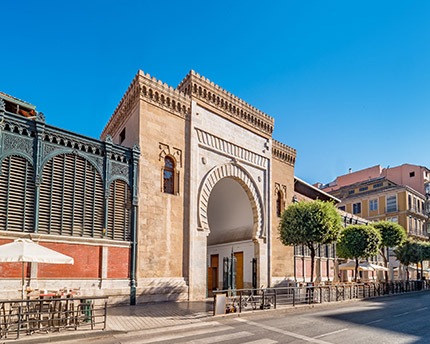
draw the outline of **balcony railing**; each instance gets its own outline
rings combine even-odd
[[[425,216],[428,216],[428,214],[425,210],[425,209],[412,206],[411,206],[407,209],[411,212]]]

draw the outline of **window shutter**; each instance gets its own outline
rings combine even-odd
[[[130,240],[130,220],[131,198],[131,194],[130,189],[124,181],[120,180],[114,180],[110,186],[110,194],[108,200],[108,237],[117,240]]]
[[[21,232],[34,232],[34,182],[33,177],[34,173],[32,165],[24,158],[17,156],[9,156],[2,161],[2,173],[0,177],[0,204],[2,211],[0,215],[0,229],[5,230]]]
[[[176,172],[174,183],[174,194],[179,194],[180,190],[179,188],[180,184],[180,173],[181,172],[177,171]]]
[[[94,167],[85,159],[79,156],[70,154],[54,156],[45,166],[43,172],[43,181],[40,188],[39,232],[49,234],[74,236],[103,237],[104,207],[103,185],[101,177]]]

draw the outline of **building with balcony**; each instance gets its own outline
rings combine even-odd
[[[428,214],[426,210],[426,197],[415,189],[411,187],[403,185],[399,185],[385,177],[380,177],[341,187],[329,192],[342,201],[337,204],[338,208],[354,215],[362,217],[372,222],[386,220],[398,223],[406,230],[407,234],[421,240],[427,240],[428,236],[426,224],[428,221]]]
[[[339,276],[335,276],[335,268],[337,263],[345,261],[337,258],[336,251],[336,244],[318,245],[316,252],[315,271],[315,281],[320,282],[339,280]],[[294,201],[298,202],[303,201],[312,201],[317,199],[332,202],[335,204],[341,204],[341,200],[335,196],[323,191],[295,176],[294,181]],[[305,282],[310,280],[311,265],[310,250],[306,245],[294,246],[294,282]],[[360,225],[369,223],[369,221],[357,215],[353,215],[343,210],[339,209],[344,227],[351,225]],[[341,271],[340,281],[351,281],[353,276],[352,271]],[[370,259],[372,262],[376,263],[382,259],[379,255]],[[376,279],[376,274],[372,272],[366,275],[366,277]]]

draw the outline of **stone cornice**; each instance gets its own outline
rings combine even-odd
[[[122,99],[108,122],[101,135],[101,139],[105,139],[107,135],[115,136],[117,131],[121,129],[123,124],[130,115],[139,100],[147,102],[182,118],[187,119],[190,113],[191,98],[180,91],[147,74],[139,70]]]
[[[271,137],[274,126],[274,119],[263,112],[259,110],[227,91],[212,82],[208,79],[191,70],[176,89],[195,99],[199,100],[221,111],[221,113],[227,115],[226,118],[230,119],[234,119],[256,132],[265,137]]]
[[[120,129],[122,125],[131,113],[131,111],[137,103],[139,99],[140,90],[139,89],[139,71],[134,78],[132,82],[111,117],[102,132],[100,136],[101,140],[105,140],[108,135],[115,136],[116,132]]]
[[[274,139],[272,141],[272,152],[273,158],[277,159],[286,163],[292,166],[294,166],[296,158],[296,150]]]

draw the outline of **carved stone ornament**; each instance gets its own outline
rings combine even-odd
[[[176,161],[178,166],[181,167],[182,167],[182,152],[181,150],[176,148],[172,148],[172,154]]]
[[[283,199],[284,200],[286,199],[287,191],[287,187],[284,185],[278,184],[280,183],[275,183],[275,188],[274,192],[275,196],[277,196],[279,191],[281,191]]]
[[[159,161],[163,161],[166,156],[168,155],[173,156],[175,160],[178,167],[182,167],[182,151],[179,149],[174,147],[170,147],[169,145],[163,143],[159,143]]]
[[[0,98],[0,111],[4,112],[5,110],[5,101],[4,103],[3,99]]]

